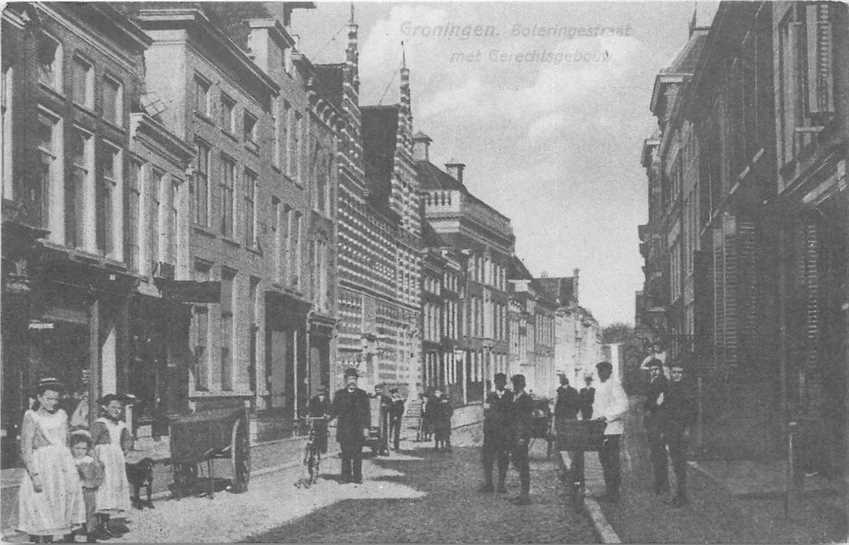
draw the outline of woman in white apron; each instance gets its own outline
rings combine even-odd
[[[116,394],[110,394],[100,399],[99,404],[104,408],[104,416],[95,421],[92,431],[95,455],[104,465],[104,479],[96,494],[96,508],[100,521],[100,533],[111,536],[108,526],[109,518],[130,510],[130,487],[126,476],[125,453],[132,445],[132,437],[121,417],[127,397]]]
[[[21,436],[21,453],[27,471],[19,491],[18,531],[27,533],[34,542],[52,543],[53,536],[66,536],[85,522],[85,509],[82,491],[74,460],[68,445],[68,415],[58,407],[59,394],[63,387],[55,378],[45,378],[40,381],[36,389],[38,406],[24,414]]]

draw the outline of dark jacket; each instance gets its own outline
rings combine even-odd
[[[697,409],[695,401],[696,397],[693,389],[687,382],[670,382],[659,412],[663,428],[667,432],[681,432],[685,428],[691,426],[695,421],[697,413]]]
[[[390,421],[397,421],[402,419],[404,413],[405,405],[405,400],[402,398],[393,398],[389,407],[389,413]]]
[[[358,388],[351,392],[346,389],[338,390],[334,397],[331,415],[337,417],[337,440],[340,444],[354,446],[358,444],[362,444],[364,440],[363,429],[370,427],[371,416],[370,412],[369,397],[365,391]]]
[[[320,417],[331,413],[331,403],[329,396],[325,396],[323,401],[318,396],[317,394],[310,399],[308,407],[309,417]]]
[[[580,395],[576,389],[568,385],[564,386],[560,385],[557,390],[557,396],[555,404],[555,418],[575,419],[578,413],[581,409],[581,400]]]
[[[663,393],[665,398],[669,383],[667,379],[661,374],[657,379],[649,383],[647,390],[646,400],[644,404],[644,408],[648,414],[652,416],[656,415],[658,408],[657,401],[660,394]]]
[[[487,444],[495,442],[500,444],[503,443],[509,443],[511,439],[511,417],[513,396],[511,390],[504,390],[503,395],[499,398],[494,391],[488,394],[486,400],[484,414],[484,442]]]
[[[448,398],[444,396],[440,398],[433,398],[429,404],[429,409],[431,416],[431,422],[436,433],[449,434],[451,429],[451,424],[450,420],[453,413],[453,408]]]
[[[534,400],[525,391],[521,394],[514,396],[511,408],[511,424],[512,436],[514,443],[522,440],[529,441],[533,435],[534,420],[533,415],[535,407]]]
[[[580,412],[583,420],[588,420],[592,418],[593,410],[593,406],[595,395],[595,387],[585,387],[580,390],[581,408]]]

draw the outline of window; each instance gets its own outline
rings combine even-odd
[[[94,106],[94,98],[93,94],[94,82],[94,71],[91,63],[79,57],[74,57],[72,67],[72,100],[76,103],[90,109]]]
[[[257,184],[257,175],[249,170],[244,169],[244,227],[245,245],[252,248],[256,246],[256,214],[255,207]]]
[[[209,386],[209,351],[208,347],[209,339],[209,314],[207,305],[193,305],[192,335],[194,348],[194,369],[195,389],[200,390],[207,390]],[[198,281],[208,281],[210,277],[210,265],[205,262],[195,262],[194,279]]]
[[[103,87],[102,91],[103,99],[103,116],[105,120],[117,125],[122,125],[123,119],[123,88],[120,82],[106,76],[103,82]]]
[[[285,73],[291,75],[294,67],[292,54],[293,52],[291,47],[286,47],[283,51],[283,65]]]
[[[222,129],[232,134],[235,134],[235,101],[225,94],[221,95],[220,121],[220,125]]]
[[[210,149],[208,145],[201,141],[196,141],[197,162],[194,180],[194,190],[192,194],[192,207],[194,215],[193,218],[194,222],[205,227],[209,225],[209,181],[210,159]]]
[[[155,273],[158,265],[160,252],[159,244],[160,240],[160,210],[161,204],[162,188],[164,180],[164,173],[157,169],[149,168],[148,172],[146,226],[147,239],[146,244],[146,260],[148,264],[147,272],[151,275]]]
[[[220,381],[222,390],[233,390],[233,352],[235,327],[234,326],[234,288],[235,272],[226,269],[222,270],[221,281],[220,326]]]
[[[0,175],[2,175],[2,197],[10,200],[14,198],[13,165],[13,94],[13,69],[10,65],[3,68],[2,81],[2,96],[0,96],[0,112],[2,116],[2,140],[0,140],[0,145],[2,145],[2,170],[0,170]]]
[[[283,163],[282,167],[287,174],[292,175],[289,169],[291,164],[291,155],[289,138],[291,133],[290,127],[291,119],[291,108],[288,102],[284,101],[280,121],[282,129],[281,141],[281,145],[284,146],[281,156]]]
[[[257,118],[253,115],[246,111],[245,112],[243,118],[243,135],[244,141],[256,144],[257,139],[256,136],[256,132]]]
[[[139,252],[139,228],[141,195],[140,180],[142,167],[138,161],[130,160],[128,164],[127,183],[128,196],[126,246],[126,260],[128,267],[131,271],[138,271],[140,257]]]
[[[43,33],[39,36],[38,45],[38,76],[39,82],[59,92],[62,92],[62,47],[60,43],[49,35]]]
[[[122,256],[120,241],[122,217],[121,194],[122,163],[120,149],[109,144],[104,144],[100,152],[99,161],[100,180],[96,201],[96,230],[98,250],[106,255],[120,260]]]
[[[302,267],[302,213],[295,211],[292,216],[292,222],[290,230],[291,243],[289,247],[293,250],[290,255],[290,261],[291,285],[296,288],[300,286],[300,275]]]
[[[210,83],[197,74],[194,78],[194,107],[196,112],[209,118],[211,109],[210,102]]]
[[[179,231],[178,212],[180,180],[170,176],[168,183],[163,183],[161,188],[162,194],[160,201],[161,249],[161,261],[174,265],[177,265],[177,242]]]
[[[292,175],[297,183],[302,183],[302,166],[303,161],[302,159],[301,140],[303,128],[303,120],[302,116],[299,112],[295,112],[295,123],[292,136],[293,142],[294,164],[294,171]]]
[[[93,184],[92,175],[93,152],[92,135],[77,128],[73,128],[71,135],[69,153],[71,165],[71,174],[65,184],[65,226],[66,244],[71,247],[81,248],[92,250],[93,242],[88,234],[87,225],[92,215],[86,205]]]
[[[67,239],[64,235],[64,211],[58,204],[58,196],[64,191],[63,182],[64,175],[57,159],[61,151],[61,120],[57,117],[44,111],[38,111],[36,131],[38,155],[39,160],[37,165],[39,185],[48,219],[47,226],[51,233],[51,240],[58,243],[66,243]]]
[[[280,146],[280,130],[278,112],[280,106],[278,97],[273,97],[270,112],[270,117],[272,132],[272,140],[271,153],[272,165],[279,168],[280,162],[280,155],[281,151]]]
[[[327,213],[329,207],[327,203],[327,194],[329,183],[329,170],[332,164],[326,159],[325,155],[330,155],[325,153],[317,141],[315,144],[316,167],[315,180],[315,199],[314,206],[317,211],[323,214]]]
[[[271,226],[273,245],[274,281],[278,283],[282,282],[283,259],[282,254],[283,249],[282,244],[282,209],[281,204],[278,198],[272,197],[272,211]]]
[[[220,234],[230,238],[234,237],[233,226],[234,183],[235,173],[235,164],[232,159],[222,155],[222,167],[220,187],[221,198],[220,207]]]

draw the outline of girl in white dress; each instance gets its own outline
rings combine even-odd
[[[126,476],[125,453],[132,447],[132,438],[127,427],[121,418],[126,397],[118,394],[110,394],[100,399],[99,404],[104,408],[104,416],[95,421],[92,429],[95,457],[104,464],[104,479],[96,494],[96,507],[100,522],[100,533],[111,535],[108,525],[109,518],[130,511],[130,487]]]
[[[55,378],[45,378],[40,381],[36,389],[37,407],[26,412],[23,419],[21,438],[21,454],[27,471],[19,491],[18,531],[27,533],[34,542],[52,542],[54,536],[66,536],[85,522],[85,506],[74,460],[68,445],[68,415],[58,407],[59,397],[62,386]]]

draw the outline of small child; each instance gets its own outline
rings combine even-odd
[[[96,494],[97,512],[99,519],[99,533],[109,537],[114,537],[109,527],[110,516],[121,516],[130,510],[131,505],[129,484],[127,479],[125,454],[132,446],[132,437],[122,417],[125,404],[132,399],[128,396],[121,394],[109,394],[98,400],[103,410],[103,416],[95,421],[91,430],[93,441],[95,457],[104,463],[104,479]]]
[[[79,475],[85,504],[86,520],[85,527],[87,542],[96,542],[97,517],[96,512],[96,492],[103,480],[104,470],[102,462],[93,458],[90,454],[92,439],[90,433],[86,430],[77,430],[71,433],[71,448]]]

